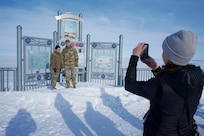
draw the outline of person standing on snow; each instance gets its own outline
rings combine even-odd
[[[56,89],[56,83],[59,76],[60,70],[62,67],[62,60],[60,52],[60,47],[58,44],[55,48],[55,49],[54,53],[51,54],[50,59],[50,71],[52,75],[51,83],[52,85],[52,89]]]
[[[66,47],[63,49],[62,54],[62,60],[64,61],[62,61],[66,76],[66,80],[67,88],[70,88],[70,78],[72,78],[72,82],[73,88],[76,88],[76,71],[75,67],[78,67],[78,55],[77,50],[73,47],[71,45],[69,40],[64,41],[66,42]]]
[[[193,65],[188,64],[190,60],[191,60],[195,53],[197,42],[197,38],[194,33],[185,30],[181,30],[169,36],[167,36],[162,45],[163,51],[162,57],[165,64],[162,68],[159,67],[154,59],[150,56],[146,59],[141,61],[151,68],[153,73],[155,77],[150,79],[147,81],[136,81],[137,65],[139,58],[142,54],[147,46],[143,43],[139,43],[135,49],[133,49],[133,53],[130,60],[125,79],[125,90],[150,100],[150,109],[146,114],[144,118],[144,129],[143,136],[184,136],[199,135],[197,131],[193,128],[195,124],[193,117],[196,111],[202,93],[204,82],[204,75],[200,67]]]

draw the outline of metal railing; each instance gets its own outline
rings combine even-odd
[[[7,68],[1,67],[0,70],[0,91],[8,91],[13,90],[13,91],[17,90],[17,83],[16,85],[17,79],[16,74],[17,68]]]
[[[16,91],[17,89],[17,73],[17,68],[7,68],[1,67],[0,70],[0,91]],[[153,77],[153,75],[150,69],[146,68],[137,68],[137,81],[147,81],[149,79]],[[111,80],[94,80],[90,82],[94,82],[100,84],[113,85],[115,82]],[[122,71],[122,85],[124,85],[125,81],[125,77],[127,69],[128,68],[123,68]],[[81,76],[79,74],[78,77],[77,82],[83,82],[84,80],[84,76],[81,80]],[[51,84],[50,79],[49,77],[47,80],[46,78],[46,84]],[[31,86],[37,81],[29,83]],[[41,85],[43,86],[39,86],[38,87],[39,83],[37,88],[45,86],[45,84]],[[31,90],[35,88],[36,87],[28,88],[31,89]],[[64,81],[58,81],[61,82],[66,82]],[[204,68],[202,71],[204,72]],[[26,90],[28,90],[27,88]]]
[[[144,68],[137,68],[137,78],[136,76],[138,82],[139,81],[146,81],[155,76],[153,74],[151,70],[152,69]],[[123,78],[122,82],[122,85],[124,85],[125,81],[125,77],[127,69],[128,68],[123,68],[122,71],[122,77],[123,75],[122,80]],[[204,74],[204,69],[202,69],[202,70]]]
[[[150,69],[146,68],[137,68],[137,78],[136,76],[137,79],[135,80],[140,81],[146,81],[151,78],[154,77],[154,76],[151,71]],[[122,80],[122,85],[124,85],[125,81],[125,77],[127,69],[128,68],[123,68],[122,71],[122,77],[123,75]]]

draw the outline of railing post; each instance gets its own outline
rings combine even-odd
[[[17,89],[17,80],[16,73],[17,69],[16,67],[13,74],[14,82],[14,90],[12,91],[16,91]]]
[[[0,91],[3,91],[4,89],[4,72],[3,68],[0,68],[0,80],[1,78],[0,87]]]
[[[6,86],[7,84],[6,89],[5,91],[8,91],[9,85],[9,70],[6,71],[7,81],[7,83]]]

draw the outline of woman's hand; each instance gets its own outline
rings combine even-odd
[[[133,49],[133,55],[136,56],[140,57],[144,51],[147,46],[147,45],[144,44],[146,43],[138,43],[137,47]]]
[[[137,47],[133,49],[133,55],[136,56],[140,57],[144,51],[147,46],[147,45],[144,44],[146,43],[138,43]],[[153,70],[157,69],[159,67],[156,62],[152,57],[148,56],[148,58],[144,60],[141,61],[144,63]]]
[[[148,56],[148,58],[144,60],[141,61],[144,63],[153,70],[155,70],[159,67],[156,62],[152,57]]]

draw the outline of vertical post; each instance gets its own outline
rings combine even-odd
[[[122,73],[122,57],[123,43],[123,35],[120,35],[119,38],[119,57],[118,70],[118,85],[121,86],[122,84],[122,76],[123,78]]]
[[[90,34],[87,35],[86,46],[86,82],[90,82]]]
[[[79,28],[78,33],[79,33],[78,37],[78,41],[82,41],[82,23],[83,19],[82,21],[83,17],[83,15],[81,12],[79,15]],[[83,74],[80,74],[80,80],[78,81],[84,81],[85,79],[85,73],[81,73]],[[78,70],[79,70],[79,69],[78,68]]]
[[[60,19],[58,20],[57,21],[57,32],[58,34],[57,39],[57,43],[58,45],[61,38],[61,21],[63,20]],[[62,15],[62,12],[60,11],[58,11],[58,16]]]
[[[8,90],[9,88],[9,71],[11,70],[7,69],[6,73],[7,71],[7,76],[6,74],[7,78],[7,84],[5,92],[6,91],[10,91]]]
[[[25,37],[23,37],[23,41],[24,45],[23,43],[24,46],[21,46],[23,50],[22,62],[23,66],[22,71],[23,79],[21,80],[25,82],[21,83],[23,84],[23,86],[22,90],[25,91],[26,90],[25,86],[26,88],[26,81],[25,83],[26,77],[26,58],[27,60],[26,55],[26,48],[27,46],[25,44]]]
[[[57,32],[55,30],[53,33],[53,47],[51,51],[51,54],[55,49],[56,44],[57,46]]]
[[[4,91],[4,68],[0,68],[0,80],[1,78],[0,82],[1,80],[0,85],[0,91]]]
[[[14,73],[13,77],[14,81],[13,79],[14,83],[14,90],[12,91],[16,91],[17,89],[17,87],[16,82],[17,84],[16,71],[17,69],[15,67],[14,71],[13,75]]]
[[[22,38],[22,28],[19,24],[17,27],[17,82],[18,80],[17,85],[17,91],[23,90],[22,89],[22,40],[21,42]]]
[[[83,20],[79,20],[79,41],[82,41],[82,21]],[[83,14],[81,13],[80,12],[79,17],[81,19],[83,19]]]

